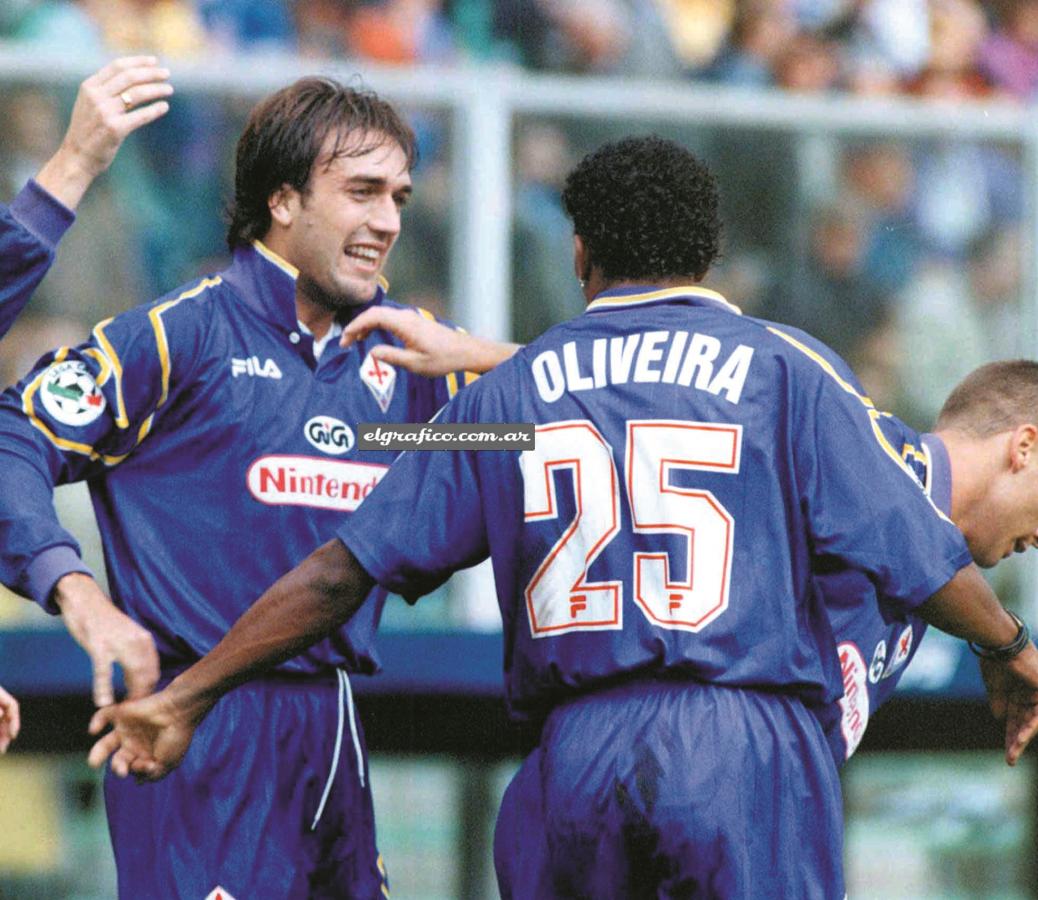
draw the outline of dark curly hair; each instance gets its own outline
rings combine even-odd
[[[326,77],[306,77],[271,95],[254,108],[237,146],[234,198],[228,209],[229,225],[227,243],[232,250],[266,234],[272,224],[267,199],[285,184],[305,193],[315,163],[329,134],[338,134],[332,156],[361,156],[388,140],[396,142],[404,152],[409,170],[417,158],[415,137],[411,129],[391,105],[372,92],[352,88]]]
[[[599,268],[607,282],[683,277],[702,278],[720,253],[720,226],[717,189],[713,175],[695,156],[674,142],[652,135],[625,139],[605,145],[584,158],[568,176],[562,196],[564,208],[588,250],[591,266]]]

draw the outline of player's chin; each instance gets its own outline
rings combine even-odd
[[[339,279],[337,287],[337,298],[342,307],[347,308],[360,306],[371,302],[374,298],[378,289],[380,273],[376,273],[370,276],[353,275]]]

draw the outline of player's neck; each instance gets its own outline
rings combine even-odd
[[[301,291],[297,287],[296,300],[296,306],[297,318],[311,333],[319,341],[327,332],[332,325],[335,318],[334,312],[326,307],[312,301]]]
[[[970,512],[982,504],[996,473],[997,465],[1002,459],[992,439],[980,440],[955,430],[948,429],[935,432],[947,448],[951,473],[951,518],[961,528],[967,525]]]
[[[585,297],[589,303],[600,294],[608,290],[615,290],[633,287],[642,287],[649,284],[662,289],[680,287],[696,284],[699,280],[691,276],[685,276],[608,280],[607,281],[596,268],[591,274],[584,289]]]

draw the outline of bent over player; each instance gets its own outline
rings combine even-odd
[[[341,349],[333,338],[357,311],[388,301],[381,270],[399,232],[414,156],[414,136],[393,108],[372,94],[311,77],[270,96],[255,109],[238,144],[230,269],[98,325],[87,343],[50,354],[0,402],[0,580],[73,623],[104,637],[118,617],[156,644],[164,682],[206,653],[264,588],[327,538],[382,478],[395,453],[357,451],[353,428],[357,422],[425,421],[448,400],[464,373],[437,380],[418,378],[369,358],[363,346]],[[106,780],[106,804],[122,897],[204,897],[216,890],[241,898],[379,897],[387,885],[375,837],[363,733],[355,715],[348,673],[376,671],[373,635],[385,594],[381,588],[353,622],[225,704],[175,779],[159,785]],[[88,479],[107,561],[112,601],[103,594],[79,558],[76,543],[53,516],[53,485]]]
[[[1009,645],[1020,631],[973,566],[960,531],[935,508],[874,423],[878,412],[838,371],[828,350],[803,334],[743,317],[719,295],[696,286],[717,254],[718,226],[714,179],[694,157],[670,142],[645,137],[608,145],[585,159],[568,179],[564,199],[575,225],[575,265],[589,303],[586,314],[550,331],[455,398],[438,419],[444,423],[531,421],[538,425],[535,451],[406,453],[337,535],[266,592],[215,649],[156,696],[98,712],[92,725],[116,724],[91,753],[95,764],[114,751],[113,768],[157,777],[177,762],[197,724],[227,688],[298,651],[358,609],[373,580],[417,599],[458,570],[491,556],[504,626],[506,697],[512,715],[544,721],[539,752],[526,761],[509,791],[533,791],[543,802],[544,835],[520,831],[498,876],[505,896],[615,897],[697,895],[728,897],[843,897],[841,807],[835,763],[811,704],[833,702],[842,690],[835,644],[813,577],[826,558],[867,573],[886,595],[984,646]],[[1018,711],[1038,688],[1038,650],[1027,648],[1004,667],[1019,686],[1012,703]],[[523,838],[548,847],[550,865],[539,885],[523,876]],[[1018,754],[1038,724],[1029,716],[1017,721],[1012,752]]]

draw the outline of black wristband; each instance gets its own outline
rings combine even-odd
[[[1008,614],[1017,624],[1019,629],[1016,638],[1008,644],[997,648],[991,648],[982,646],[973,642],[968,642],[968,646],[974,654],[982,659],[1004,662],[1012,659],[1019,655],[1030,643],[1031,635],[1027,624],[1014,613],[1007,609]]]

